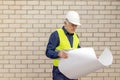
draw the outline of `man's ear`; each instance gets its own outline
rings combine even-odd
[[[66,25],[68,25],[68,21],[65,20],[64,23]]]
[[[65,20],[64,22],[65,26],[67,23]]]

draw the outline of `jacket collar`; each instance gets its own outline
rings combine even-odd
[[[64,26],[62,28],[65,33],[66,34],[70,35],[74,35],[74,33],[72,34],[67,31]]]

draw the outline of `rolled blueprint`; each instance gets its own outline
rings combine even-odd
[[[94,72],[99,69],[106,67],[112,64],[113,58],[111,51],[107,48],[105,48],[103,52],[100,56],[101,57],[97,58],[95,52],[93,48],[79,48],[77,49],[72,50],[65,52],[68,54],[68,58],[66,59],[61,58],[59,62],[59,66],[58,67],[61,72],[66,76],[71,79],[77,79],[82,76],[84,76],[90,73]]]

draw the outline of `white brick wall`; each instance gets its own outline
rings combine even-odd
[[[0,80],[52,80],[51,74],[52,68],[52,60],[46,57],[45,55],[45,51],[48,40],[51,33],[52,32],[63,25],[64,18],[67,11],[72,10],[74,10],[78,12],[81,18],[81,22],[82,26],[77,28],[77,32],[80,39],[81,44],[79,44],[83,47],[86,46],[90,47],[94,47],[95,51],[97,52],[96,55],[100,55],[104,48],[108,47],[112,50],[114,58],[113,64],[110,67],[102,69],[88,75],[89,76],[79,78],[79,80],[120,80],[120,26],[120,1],[118,0],[69,0],[58,0],[60,1],[54,0],[1,0],[0,3]]]

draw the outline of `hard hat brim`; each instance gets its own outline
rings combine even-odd
[[[80,23],[70,22],[73,24],[78,26],[82,25]]]

